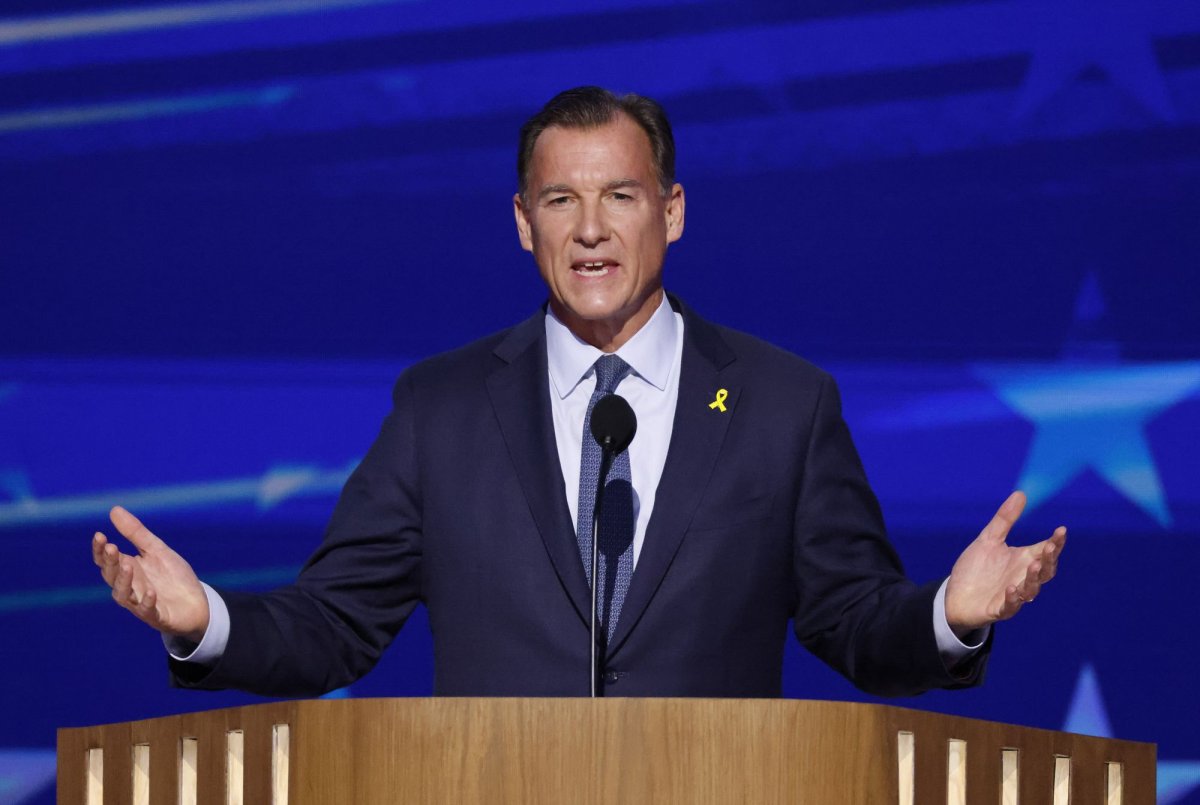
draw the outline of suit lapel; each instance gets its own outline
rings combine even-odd
[[[572,603],[586,624],[590,607],[590,594],[566,500],[555,439],[550,404],[543,314],[537,314],[515,328],[496,348],[495,354],[506,363],[487,377],[487,387],[516,475],[550,559]]]
[[[733,416],[741,388],[733,353],[715,328],[698,317],[672,297],[670,302],[684,314],[685,340],[682,358],[679,392],[668,453],[642,548],[609,650],[610,655],[620,647],[644,612],[677,553],[697,507],[705,492]],[[710,406],[721,389],[725,389],[724,412]]]

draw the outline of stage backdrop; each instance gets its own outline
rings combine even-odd
[[[1014,539],[1034,542],[1062,522],[1072,529],[1059,580],[1013,623],[999,626],[988,682],[979,690],[899,701],[907,706],[1160,743],[1160,802],[1200,802],[1195,588],[1200,546],[1200,3],[1145,0],[979,1],[974,0],[443,2],[368,0],[233,0],[221,3],[97,0],[8,0],[0,12],[0,648],[0,802],[51,802],[54,728],[252,702],[250,696],[170,691],[159,640],[108,601],[87,549],[109,506],[122,502],[181,550],[211,583],[257,589],[287,582],[317,542],[340,485],[386,414],[392,380],[409,363],[520,320],[542,303],[545,293],[513,230],[514,152],[519,122],[559,89],[588,82],[658,97],[675,120],[688,230],[668,256],[667,285],[703,315],[757,334],[826,366],[842,381],[846,412],[898,547],[914,577],[938,578],[1014,487],[1031,497]],[[339,696],[425,695],[430,692],[430,635],[420,611],[376,670]],[[784,680],[788,696],[863,699],[852,687],[794,648]]]

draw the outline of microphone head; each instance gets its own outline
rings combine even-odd
[[[615,394],[608,394],[600,399],[593,408],[590,421],[590,431],[597,442],[602,448],[611,449],[614,455],[618,455],[626,449],[634,438],[637,426],[636,416],[626,400]]]

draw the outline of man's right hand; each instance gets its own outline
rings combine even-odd
[[[112,589],[113,599],[144,622],[163,633],[199,643],[208,628],[209,612],[207,597],[198,577],[187,562],[124,508],[117,506],[110,511],[110,518],[114,526],[136,549],[136,555],[124,554],[101,533],[97,531],[92,541],[93,558],[105,581]]]

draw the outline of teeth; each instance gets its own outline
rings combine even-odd
[[[581,273],[591,277],[603,276],[607,274],[609,270],[607,262],[603,260],[597,261],[580,262],[576,270]]]

